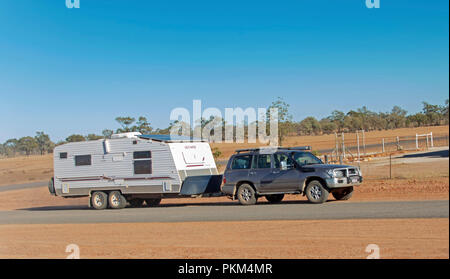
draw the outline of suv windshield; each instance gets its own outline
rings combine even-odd
[[[301,166],[303,165],[318,164],[323,164],[323,162],[318,158],[309,152],[294,152],[293,155],[294,160]]]

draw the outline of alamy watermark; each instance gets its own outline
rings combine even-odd
[[[71,9],[74,8],[80,8],[80,0],[66,0],[65,3],[67,8]]]
[[[247,143],[255,143],[268,144],[273,147],[278,145],[278,108],[257,108],[249,107],[244,109],[239,107],[233,108],[225,108],[223,115],[221,110],[213,107],[202,109],[201,100],[193,100],[192,117],[189,109],[180,107],[173,109],[170,115],[170,120],[173,124],[170,129],[170,134],[172,137],[183,136],[206,140],[211,142],[240,143],[244,143],[247,138]]]
[[[370,9],[375,8],[380,8],[380,0],[366,0],[365,5],[366,3],[366,7]]]

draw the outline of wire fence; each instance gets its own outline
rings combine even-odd
[[[406,136],[397,136],[374,138],[365,139],[360,136],[356,136],[349,134],[336,136],[336,141],[333,148],[317,150],[315,151],[320,154],[325,161],[334,163],[348,161],[357,161],[364,160],[368,157],[380,155],[388,156],[389,154],[402,151],[427,150],[434,147],[438,147],[449,146],[449,134],[433,134],[429,134]]]

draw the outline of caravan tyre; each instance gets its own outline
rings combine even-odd
[[[94,192],[91,196],[91,204],[93,208],[100,210],[107,208],[108,202],[108,195],[103,192]]]
[[[121,209],[125,207],[126,205],[126,198],[118,191],[113,191],[111,192],[110,192],[108,197],[108,201],[110,208],[115,209]]]

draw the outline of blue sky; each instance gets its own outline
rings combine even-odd
[[[5,0],[0,6],[0,142],[44,131],[56,142],[74,133],[100,133],[105,128],[117,129],[114,117],[119,116],[146,116],[155,128],[168,126],[170,111],[177,107],[192,108],[192,99],[202,99],[203,108],[216,107],[223,111],[225,107],[266,107],[280,95],[290,105],[294,119],[299,120],[307,116],[324,117],[334,110],[348,111],[365,105],[373,111],[388,111],[395,105],[400,105],[409,112],[420,112],[422,100],[442,105],[449,93],[449,30],[448,1],[402,0],[381,0],[381,9],[366,9],[365,0],[229,1],[158,1],[80,0],[81,9],[66,9],[65,0]]]

